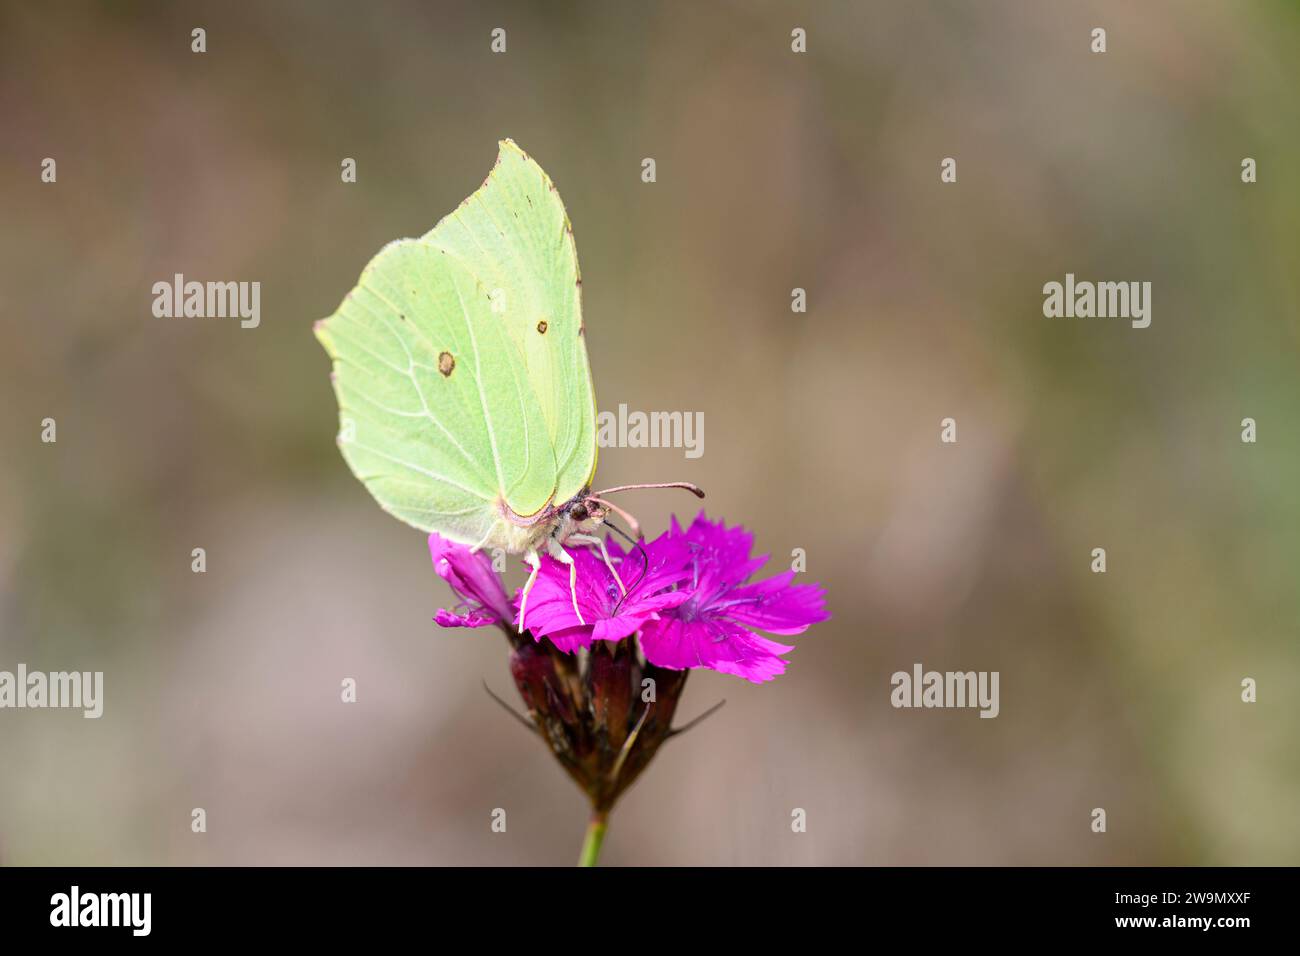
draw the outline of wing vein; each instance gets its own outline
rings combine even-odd
[[[438,429],[472,467],[473,471],[481,478],[487,478],[481,472],[482,464],[470,455],[453,434],[431,411],[418,380],[414,373],[414,368],[419,367],[432,371],[432,367],[417,363],[408,347],[389,319],[380,312],[365,305],[355,298],[358,307],[379,318],[392,335],[398,340],[408,358],[408,368],[403,370],[389,363],[376,353],[362,346],[358,346],[393,370],[406,377],[411,383],[421,403],[424,416],[435,425]],[[375,289],[366,287],[367,291],[397,313],[401,314],[397,308]],[[354,388],[357,394],[379,407],[383,406],[358,388]]]
[[[492,500],[480,491],[468,487],[460,483],[403,459],[353,440],[347,443],[358,449],[422,475],[457,489],[485,501]]]
[[[496,470],[498,491],[504,492],[504,481],[502,475],[500,456],[491,414],[488,409],[482,387],[481,372],[481,357],[469,314],[458,282],[453,275],[452,284],[456,292],[469,337],[475,366],[475,383],[478,394]]]

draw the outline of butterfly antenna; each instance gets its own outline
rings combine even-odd
[[[629,594],[639,585],[648,572],[648,556],[640,541],[632,538],[618,526],[607,520],[603,524],[628,541],[641,554],[643,566],[636,580],[620,598],[614,610],[614,614],[616,615]]]
[[[633,484],[613,487],[597,491],[593,494],[600,496],[630,490],[670,488],[681,488],[689,491],[697,497],[703,499],[705,495],[704,491],[696,485],[686,482],[666,482],[660,483]]]

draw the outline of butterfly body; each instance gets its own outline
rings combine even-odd
[[[510,553],[547,550],[549,541],[563,544],[576,534],[591,534],[606,515],[605,509],[589,501],[590,489],[585,487],[580,492],[559,506],[549,503],[539,512],[530,516],[517,515],[504,501],[497,502],[503,519],[493,526],[487,538],[474,544],[479,548],[499,548]]]

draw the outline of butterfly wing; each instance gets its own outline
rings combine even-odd
[[[508,141],[484,185],[424,238],[390,243],[365,269],[358,284],[329,319],[317,324],[316,334],[334,361],[334,386],[340,409],[339,443],[346,461],[383,508],[411,525],[468,544],[520,550],[530,533],[503,517],[502,505],[526,517],[578,491],[594,469],[594,398],[580,330],[576,257],[562,204],[539,167]],[[549,343],[552,330],[572,329],[578,353]],[[546,312],[544,331],[524,335],[525,314]],[[583,479],[565,496],[575,473],[585,467]],[[554,226],[565,241],[544,240]],[[571,269],[571,289],[560,287]]]
[[[581,307],[581,280],[572,228],[556,187],[540,166],[511,140],[501,142],[497,162],[484,185],[422,239],[458,259],[471,262],[490,295],[494,311],[520,351],[555,454],[556,472],[555,503],[566,502],[590,481],[596,466],[595,398],[587,355]]]

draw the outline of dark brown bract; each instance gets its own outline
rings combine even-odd
[[[526,633],[515,642],[510,659],[511,672],[534,728],[563,767],[587,795],[596,813],[605,815],[650,762],[662,744],[676,733],[671,725],[689,671],[668,670],[640,661],[632,640],[616,642],[597,641],[586,655],[563,654],[547,641],[536,643]]]

